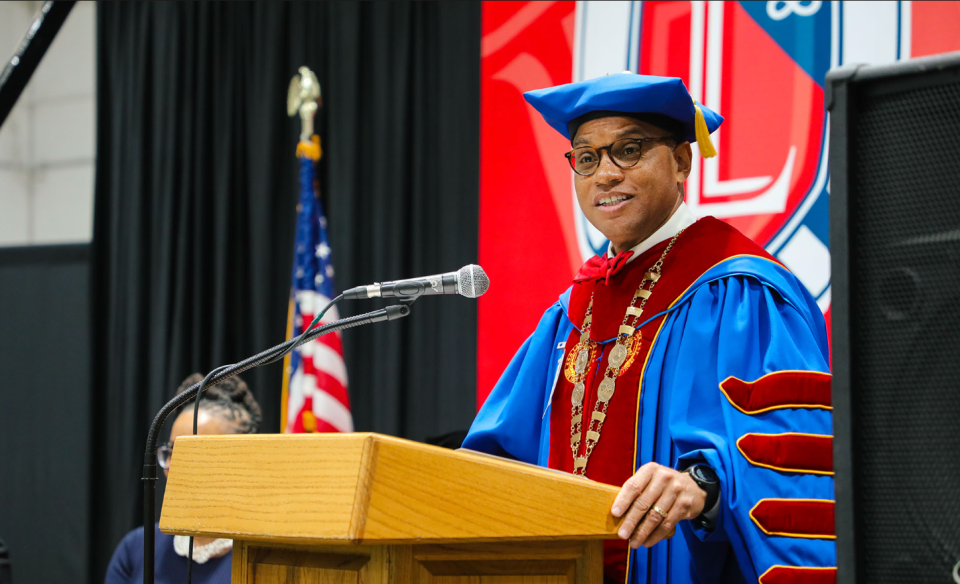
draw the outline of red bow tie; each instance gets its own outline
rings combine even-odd
[[[602,256],[593,256],[584,264],[580,268],[574,279],[574,283],[580,283],[587,282],[598,279],[603,279],[605,284],[609,284],[609,278],[619,272],[626,264],[629,258],[633,255],[633,251],[622,251],[614,257],[610,258],[605,254]]]

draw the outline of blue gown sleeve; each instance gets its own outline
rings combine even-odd
[[[549,448],[549,400],[563,353],[562,344],[572,328],[564,313],[563,306],[558,302],[545,312],[536,330],[519,349],[478,413],[463,444],[465,448],[514,459],[524,462],[546,466]]]
[[[711,554],[698,554],[696,549],[716,549],[717,542],[730,542],[746,581],[755,581],[774,566],[803,567],[835,567],[835,544],[832,538],[768,536],[751,517],[751,510],[763,499],[834,500],[833,476],[780,471],[751,464],[737,448],[737,440],[748,433],[769,434],[794,433],[832,435],[831,412],[824,408],[782,408],[748,415],[733,405],[719,387],[730,376],[751,383],[770,373],[789,371],[809,371],[829,373],[829,353],[823,316],[812,299],[803,290],[780,290],[747,275],[717,279],[700,287],[669,316],[666,340],[653,350],[661,354],[663,367],[655,374],[663,391],[661,399],[667,401],[670,453],[657,459],[669,458],[676,468],[684,468],[701,460],[716,470],[722,484],[717,525],[709,532],[682,521],[681,529],[695,563],[698,556],[709,558]]]

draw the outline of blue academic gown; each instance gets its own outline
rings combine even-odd
[[[837,565],[833,534],[818,537],[767,536],[750,516],[751,509],[763,499],[834,500],[833,475],[784,472],[751,464],[737,448],[737,439],[749,433],[774,434],[794,432],[815,435],[832,435],[830,408],[781,408],[750,415],[735,407],[718,387],[728,376],[749,382],[775,372],[794,371],[829,372],[829,350],[823,314],[801,283],[786,269],[770,260],[746,255],[725,260],[702,274],[668,310],[661,330],[654,340],[641,382],[635,469],[650,461],[681,469],[703,460],[716,471],[722,484],[717,525],[709,532],[681,521],[677,536],[652,547],[629,551],[627,584],[756,581],[768,571],[772,576],[779,566],[794,568],[829,568],[809,571],[822,577]],[[520,348],[481,409],[462,446],[547,467],[550,444],[550,405],[564,351],[562,344],[575,326],[567,317],[570,289],[545,312],[536,330]]]

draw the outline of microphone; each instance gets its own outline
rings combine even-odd
[[[459,294],[468,298],[475,298],[485,293],[489,286],[489,280],[482,268],[477,265],[467,265],[457,271],[437,275],[355,287],[343,292],[343,299],[391,298],[416,299],[423,295],[452,294]]]

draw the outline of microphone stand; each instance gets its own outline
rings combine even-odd
[[[210,377],[206,382],[199,382],[176,396],[164,405],[156,415],[149,429],[144,455],[144,462],[142,479],[144,500],[143,514],[144,524],[144,547],[143,584],[153,584],[155,580],[154,559],[155,532],[154,534],[157,469],[156,449],[159,432],[168,416],[193,398],[201,388],[212,385],[247,370],[270,362],[285,352],[328,333],[373,323],[398,319],[409,315],[411,301],[401,301],[401,304],[338,320],[311,330],[301,338],[294,338],[228,367]]]

